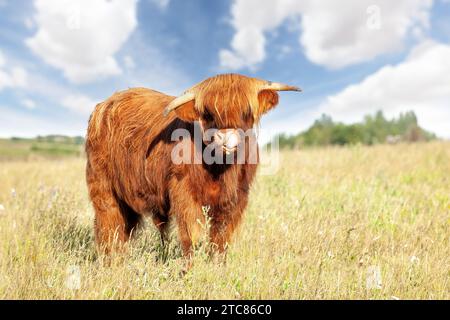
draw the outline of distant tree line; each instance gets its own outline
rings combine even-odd
[[[83,145],[85,141],[84,137],[80,136],[76,136],[54,135],[49,135],[43,136],[39,135],[35,138],[30,138],[12,137],[11,140],[14,141],[34,141],[38,142],[57,143],[66,144]]]
[[[318,119],[314,123],[309,129],[296,135],[290,135],[282,134],[278,136],[279,142],[281,148],[295,148],[303,146],[347,145],[348,144],[360,144],[371,145],[381,143],[389,143],[408,142],[427,141],[437,138],[434,134],[421,128],[418,123],[417,117],[413,111],[402,113],[398,117],[391,120],[386,119],[381,110],[372,115],[366,115],[361,123],[347,124],[339,122],[334,122],[330,116],[324,114]]]

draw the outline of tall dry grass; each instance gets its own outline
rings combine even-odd
[[[390,146],[332,148],[301,151],[283,152],[281,167],[276,175],[258,177],[252,191],[250,204],[242,226],[229,252],[227,263],[223,265],[208,260],[204,250],[198,250],[192,270],[184,278],[179,275],[183,265],[175,233],[168,249],[162,250],[159,238],[150,222],[130,245],[129,252],[106,265],[95,252],[92,233],[93,211],[88,199],[84,178],[84,159],[58,161],[16,162],[0,162],[0,298],[21,299],[179,299],[242,299],[450,299],[450,142],[433,143]]]

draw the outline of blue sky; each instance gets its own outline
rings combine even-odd
[[[24,1],[0,0],[0,136],[31,136],[56,133],[75,135],[84,135],[89,115],[95,105],[116,91],[136,86],[143,86],[176,95],[203,79],[219,73],[235,72],[264,79],[298,85],[304,89],[303,93],[281,93],[280,106],[265,117],[261,125],[262,140],[279,132],[296,133],[306,128],[322,113],[328,113],[339,121],[352,122],[362,119],[363,115],[382,109],[388,117],[397,116],[401,111],[413,110],[418,114],[421,125],[443,137],[450,137],[450,0],[402,0],[394,2],[386,0],[305,1],[285,0],[251,0],[217,1],[195,0],[46,0]]]

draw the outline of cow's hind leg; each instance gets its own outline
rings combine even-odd
[[[168,239],[168,232],[169,220],[167,215],[162,215],[159,213],[154,213],[156,214],[152,214],[152,220],[155,226],[159,232],[160,234],[161,243],[164,248],[165,244],[165,243]]]
[[[138,225],[141,217],[135,212],[125,203],[119,200],[113,192],[102,183],[102,180],[95,180],[93,181],[88,178],[89,193],[95,210],[95,220],[94,224],[96,244],[99,250],[107,254],[122,248],[124,243],[128,240]]]
[[[100,251],[107,253],[107,254],[122,249],[125,242],[128,241],[131,236],[135,231],[139,223],[140,219],[139,215],[137,214],[121,201],[119,201],[112,195],[103,195],[103,199],[93,200],[93,205],[95,209],[95,236],[97,245]]]
[[[157,252],[159,252],[159,258],[162,262],[166,262],[169,256],[169,247],[165,245],[167,243],[169,239],[168,235],[169,227],[169,219],[167,215],[163,215],[158,212],[154,212],[151,216],[154,224],[160,234],[160,247],[159,247]]]
[[[125,231],[126,241],[130,238],[136,233],[137,229],[141,224],[142,220],[142,216],[138,213],[133,210],[130,206],[128,206],[126,202],[119,200],[118,201],[118,202],[121,214],[123,216],[125,224]]]

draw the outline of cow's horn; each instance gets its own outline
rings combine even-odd
[[[186,93],[176,98],[172,101],[169,104],[164,110],[164,116],[166,116],[172,111],[179,107],[183,104],[190,101],[195,99],[195,95],[193,93],[189,92]]]
[[[282,83],[268,81],[266,84],[262,85],[261,89],[259,90],[266,90],[285,91],[296,91],[301,92],[302,90],[301,88],[294,86],[287,85]]]

